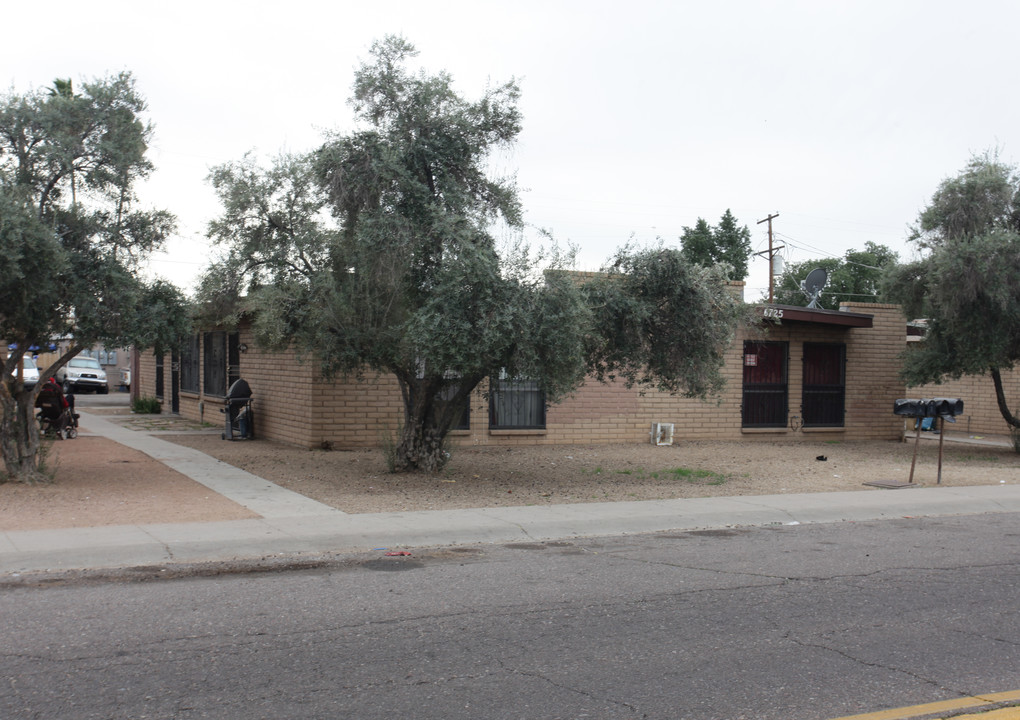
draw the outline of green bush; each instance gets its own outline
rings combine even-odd
[[[160,414],[162,409],[162,403],[158,398],[152,397],[147,397],[143,396],[132,401],[132,412],[139,414]]]

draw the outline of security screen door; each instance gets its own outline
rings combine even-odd
[[[767,342],[745,341],[744,345],[743,382],[742,426],[748,428],[785,427],[787,422],[788,400],[787,368],[788,364],[788,342]]]
[[[844,427],[845,393],[845,351],[847,347],[843,344],[805,343],[803,347],[803,380],[802,415],[805,427]]]

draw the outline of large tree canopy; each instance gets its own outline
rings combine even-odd
[[[1016,168],[1000,161],[996,153],[987,152],[972,158],[958,176],[944,180],[934,194],[929,204],[920,214],[910,239],[923,249],[936,249],[947,241],[973,239],[996,229],[1020,230],[1020,198]]]
[[[357,376],[367,369],[396,376],[404,399],[404,422],[393,459],[396,470],[435,469],[444,463],[443,441],[473,391],[484,378],[526,378],[537,382],[552,403],[583,382],[591,347],[603,353],[599,368],[623,367],[627,357],[609,355],[592,317],[612,312],[607,307],[592,311],[576,275],[560,271],[570,258],[551,250],[545,257],[532,256],[521,244],[522,214],[514,179],[492,175],[491,154],[510,147],[520,131],[519,89],[513,81],[489,89],[476,101],[456,94],[448,74],[412,73],[406,66],[417,51],[402,38],[390,37],[373,45],[370,60],[356,71],[352,103],[359,125],[353,132],[332,134],[318,150],[304,157],[279,157],[267,170],[250,158],[215,169],[211,177],[224,209],[211,227],[211,235],[226,248],[226,256],[206,273],[199,290],[206,309],[221,319],[243,308],[253,315],[257,342],[266,348],[293,345],[318,359],[325,376]],[[713,349],[696,343],[674,352],[704,355],[711,366]],[[694,272],[668,291],[674,295],[704,279]],[[690,370],[670,367],[652,372],[692,375]],[[670,316],[676,324],[688,320],[677,311]],[[602,296],[623,291],[621,282]],[[662,298],[644,299],[646,307]]]
[[[576,386],[585,371],[581,343],[588,316],[577,291],[568,280],[535,276],[527,252],[499,252],[492,227],[521,228],[521,213],[513,178],[492,178],[488,161],[492,152],[513,143],[520,129],[517,83],[511,82],[490,89],[474,102],[456,94],[449,75],[414,74],[405,65],[417,51],[403,39],[391,37],[372,46],[372,61],[357,70],[351,104],[361,125],[355,133],[331,135],[320,149],[305,157],[281,157],[266,171],[249,159],[215,169],[211,177],[225,211],[211,227],[213,237],[229,246],[228,258],[205,276],[199,295],[220,313],[243,292],[255,318],[257,341],[268,347],[294,343],[318,357],[325,375],[356,375],[366,369],[395,375],[403,394],[406,414],[394,461],[398,469],[436,469],[444,460],[442,441],[470,394],[483,378],[505,374],[538,380],[551,400]]]
[[[883,279],[888,297],[902,304],[909,317],[927,319],[926,338],[907,353],[903,374],[909,384],[922,384],[969,374],[991,373],[1001,413],[1009,425],[1020,428],[1020,422],[1004,393],[1000,372],[1012,368],[1020,358],[1020,293],[1020,225],[1017,213],[1020,185],[1015,167],[999,162],[993,154],[974,157],[959,175],[943,182],[921,214],[914,240],[927,251],[922,259],[895,268]]]
[[[744,280],[748,273],[748,264],[751,251],[750,232],[747,226],[740,226],[728,208],[716,226],[712,227],[702,218],[698,219],[694,228],[684,227],[681,239],[682,255],[687,261],[709,267],[717,265],[725,265],[727,278],[734,280]]]
[[[821,268],[827,271],[828,279],[818,303],[819,308],[838,310],[841,302],[879,302],[881,280],[884,272],[898,263],[898,255],[887,246],[866,241],[864,250],[848,250],[842,258],[828,258],[789,264],[775,286],[775,301],[780,304],[793,305],[806,305],[808,300],[801,288],[801,283],[814,268]]]
[[[589,374],[603,381],[620,377],[630,385],[640,385],[690,397],[706,398],[719,392],[725,383],[720,371],[724,361],[723,355],[733,338],[741,304],[727,288],[725,267],[693,265],[679,251],[665,248],[636,251],[624,248],[608,270],[584,285],[584,293],[593,312],[598,331],[591,334],[587,350]]]
[[[17,378],[17,367],[28,346],[60,338],[74,338],[67,352],[41,374],[44,381],[75,354],[97,342],[113,346],[161,342],[169,348],[185,324],[182,295],[166,283],[145,284],[138,275],[138,261],[161,244],[175,223],[168,212],[138,209],[133,187],[153,169],[144,154],[153,130],[139,118],[146,108],[129,73],[84,84],[81,93],[75,93],[69,80],[58,80],[50,90],[0,97],[0,277],[0,338],[17,346],[8,358],[2,358],[0,442],[7,474],[20,479],[37,478],[39,438],[32,407],[37,389],[27,391]],[[157,299],[161,302],[159,313],[151,311]]]

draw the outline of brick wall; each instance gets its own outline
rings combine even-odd
[[[903,421],[891,414],[892,402],[907,392],[898,377],[899,357],[904,345],[905,321],[897,305],[847,304],[847,310],[874,315],[873,328],[843,328],[827,325],[789,322],[771,327],[764,335],[749,327],[740,332],[726,355],[726,387],[720,397],[704,401],[589,381],[561,403],[548,407],[545,430],[489,430],[485,382],[472,395],[469,430],[452,432],[452,442],[461,445],[502,445],[649,442],[651,423],[674,423],[676,439],[728,439],[775,440],[817,439],[821,434],[836,439],[896,439],[902,435]],[[300,359],[294,352],[268,353],[257,350],[247,324],[241,328],[240,342],[249,347],[240,357],[240,374],[253,388],[256,435],[310,448],[329,443],[338,448],[379,446],[385,436],[394,437],[403,419],[403,405],[395,377],[370,375],[361,380],[322,381],[312,358]],[[785,428],[741,429],[743,342],[746,338],[789,342],[789,414],[793,420]],[[803,429],[792,416],[801,416],[803,346],[806,341],[846,344],[846,419],[844,428]],[[221,398],[181,392],[180,411],[186,417],[217,424],[223,422]],[[151,354],[141,359],[138,381],[141,394],[154,395],[154,364]],[[168,357],[166,389],[170,388]]]
[[[904,344],[905,321],[897,305],[848,305],[847,310],[874,315],[873,327],[842,329],[829,326],[790,323],[773,327],[763,338],[750,329],[740,334],[727,354],[724,372],[728,384],[721,397],[704,401],[627,388],[621,383],[604,385],[590,380],[564,401],[548,408],[546,430],[489,430],[485,382],[472,396],[469,430],[452,432],[452,442],[461,445],[503,445],[649,442],[652,422],[674,423],[676,439],[816,439],[820,434],[839,439],[898,439],[902,433],[902,419],[891,414],[892,400],[903,396],[904,386],[898,378],[898,356]],[[741,430],[743,340],[758,339],[790,342],[789,395],[790,416],[800,416],[801,368],[804,342],[845,343],[847,348],[846,423],[843,429],[795,429],[796,423],[783,429]],[[404,416],[398,386],[393,378],[374,377],[361,381],[337,381],[331,394],[325,390],[317,433],[307,444],[316,445],[326,439],[339,447],[377,446],[382,435],[395,431]]]
[[[156,373],[155,356],[152,351],[139,351],[135,351],[138,356],[138,370],[132,380],[132,397],[154,397],[156,386]],[[170,368],[170,354],[164,358],[165,367]]]
[[[247,346],[247,351],[240,354],[240,377],[247,381],[253,394],[254,431],[258,437],[269,438],[299,445],[310,446],[314,428],[317,409],[321,404],[314,380],[315,361],[311,358],[302,358],[293,350],[282,352],[267,352],[257,349],[249,325],[243,325],[240,330],[240,343]],[[218,422],[224,422],[225,418],[216,408]],[[211,398],[210,403],[223,403],[222,399]],[[206,407],[207,420],[210,410]]]
[[[385,437],[395,438],[403,419],[403,407],[400,390],[395,377],[390,376],[368,375],[362,380],[338,378],[335,382],[322,381],[316,371],[315,378],[316,399],[313,404],[312,426],[305,444],[311,447],[318,446],[325,442],[340,448],[381,446]]]
[[[847,424],[855,426],[854,437],[872,439],[896,438],[902,434],[902,418],[892,414],[893,400],[904,396],[905,384],[899,377],[900,357],[905,342],[906,322],[899,305],[859,303],[844,303],[840,306],[851,312],[872,314],[874,327],[869,330],[853,329],[848,332],[847,391]]]
[[[243,325],[239,333],[239,342],[248,349],[239,356],[240,377],[246,380],[252,389],[255,429],[256,435],[299,445],[309,445],[314,423],[314,389],[312,360],[303,361],[292,351],[269,353],[256,349],[249,325]],[[225,407],[223,395],[204,393],[204,343],[199,342],[199,392],[181,390],[179,394],[180,416],[215,426],[225,426],[225,414],[219,411]],[[146,352],[141,355],[135,385],[140,396],[156,396],[156,366],[154,353]],[[170,412],[171,397],[171,355],[164,356],[164,412]]]

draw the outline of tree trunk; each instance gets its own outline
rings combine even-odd
[[[1012,428],[1020,428],[1020,420],[1010,411],[1005,397],[1003,385],[999,369],[993,366],[990,370],[994,385],[998,407],[1002,416]]]
[[[441,471],[449,458],[444,446],[445,432],[423,419],[416,423],[415,418],[408,418],[401,432],[401,436],[395,452],[393,471],[398,472],[421,471],[431,473]]]
[[[396,373],[399,381],[405,408],[404,423],[391,463],[393,472],[407,472],[420,471],[430,473],[441,471],[450,457],[446,444],[447,435],[481,378],[476,376],[464,378],[449,378],[442,375],[430,375],[423,377],[406,373]]]
[[[2,405],[2,417],[0,417],[0,442],[6,473],[6,480],[17,482],[32,483],[50,480],[41,469],[41,442],[38,424],[35,419],[34,401],[36,394],[31,390],[22,390],[14,396],[0,388],[0,405]]]

